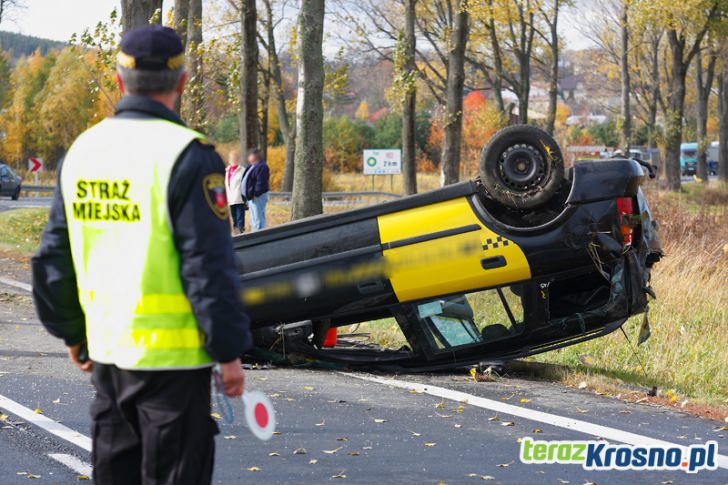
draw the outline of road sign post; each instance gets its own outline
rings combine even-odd
[[[28,159],[28,168],[30,172],[34,174],[35,185],[39,185],[39,172],[43,171],[44,164],[42,159],[33,157]]]

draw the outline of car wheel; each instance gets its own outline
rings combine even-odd
[[[20,186],[18,186],[18,187],[11,197],[12,200],[16,201],[19,199],[21,190]]]
[[[534,209],[547,203],[561,186],[564,176],[564,164],[561,152],[554,139],[543,130],[529,125],[514,125],[501,130],[492,137],[481,152],[480,163],[481,182],[488,193],[494,200],[511,209]]]

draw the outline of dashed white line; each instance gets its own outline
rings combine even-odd
[[[340,374],[362,380],[387,385],[398,388],[415,391],[458,402],[466,402],[470,405],[558,427],[631,445],[648,445],[676,447],[686,448],[682,445],[609,427],[567,417],[526,408],[465,393],[436,386],[394,379],[381,378],[375,376],[341,372]],[[717,454],[716,461],[719,468],[728,469],[728,456]]]
[[[62,424],[32,410],[0,394],[0,409],[4,409],[28,422],[37,426],[54,435],[90,452],[92,447],[92,439]]]
[[[9,279],[0,276],[0,284],[2,284],[18,288],[28,292],[32,292],[32,286],[29,284],[20,282],[15,280]]]
[[[56,453],[54,453],[47,455],[51,458],[66,466],[80,475],[84,475],[88,477],[92,476],[92,467],[90,464],[83,461],[72,455]]]

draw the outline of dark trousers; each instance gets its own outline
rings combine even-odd
[[[230,211],[234,228],[238,229],[241,233],[244,232],[245,224],[245,212],[246,208],[245,204],[235,204],[230,206]]]
[[[152,485],[163,484],[211,484],[214,456],[214,437],[219,431],[210,414],[210,369],[167,371],[128,371],[109,365],[94,363],[92,381],[98,392],[91,406],[93,448],[92,452],[93,478],[96,484]]]

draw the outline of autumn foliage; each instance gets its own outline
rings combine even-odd
[[[461,173],[465,176],[473,176],[478,173],[479,155],[481,150],[494,133],[507,124],[505,118],[485,97],[480,91],[474,91],[465,96],[463,103],[463,117],[462,162]],[[444,113],[438,113],[433,119],[428,140],[428,144],[432,151],[436,152],[444,141]]]

